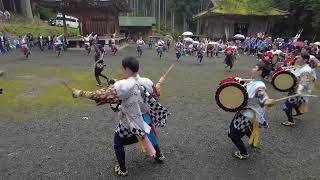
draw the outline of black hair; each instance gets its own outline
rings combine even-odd
[[[262,71],[262,75],[261,73],[262,78],[264,78],[269,75],[272,69],[273,68],[267,65],[263,62],[261,62],[263,61],[259,62],[255,65],[258,67],[258,71]]]
[[[302,53],[301,56],[303,59],[309,61],[310,57],[309,53]]]
[[[139,62],[136,58],[132,57],[127,57],[122,60],[122,64],[123,68],[128,68],[134,73],[138,72],[139,70]]]

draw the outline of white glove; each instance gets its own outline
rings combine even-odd
[[[80,96],[81,90],[75,89],[73,88],[72,90],[72,94],[74,98],[78,98]]]

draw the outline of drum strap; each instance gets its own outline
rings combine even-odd
[[[250,138],[249,139],[248,144],[253,146],[256,147],[258,146],[259,134],[259,124],[256,119],[256,112],[254,110],[250,109],[250,110],[254,115],[252,121],[253,128],[251,134]]]

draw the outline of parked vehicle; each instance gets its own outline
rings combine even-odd
[[[67,16],[65,16],[66,20],[66,24],[68,27],[75,28],[79,28],[80,23],[79,22],[78,18],[70,16],[65,15]],[[55,21],[56,26],[63,26],[63,15],[61,13],[57,14],[57,16]]]
[[[51,26],[55,26],[56,24],[56,19],[52,18],[51,17],[48,21],[48,24]]]

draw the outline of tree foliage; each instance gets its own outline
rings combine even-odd
[[[316,38],[316,37],[320,38],[320,4],[319,0],[272,0],[273,6],[277,7],[281,9],[289,12],[289,15],[285,18],[281,19],[276,22],[274,26],[273,33],[282,36],[292,36],[296,34],[300,29],[303,29],[302,38],[312,40]]]

